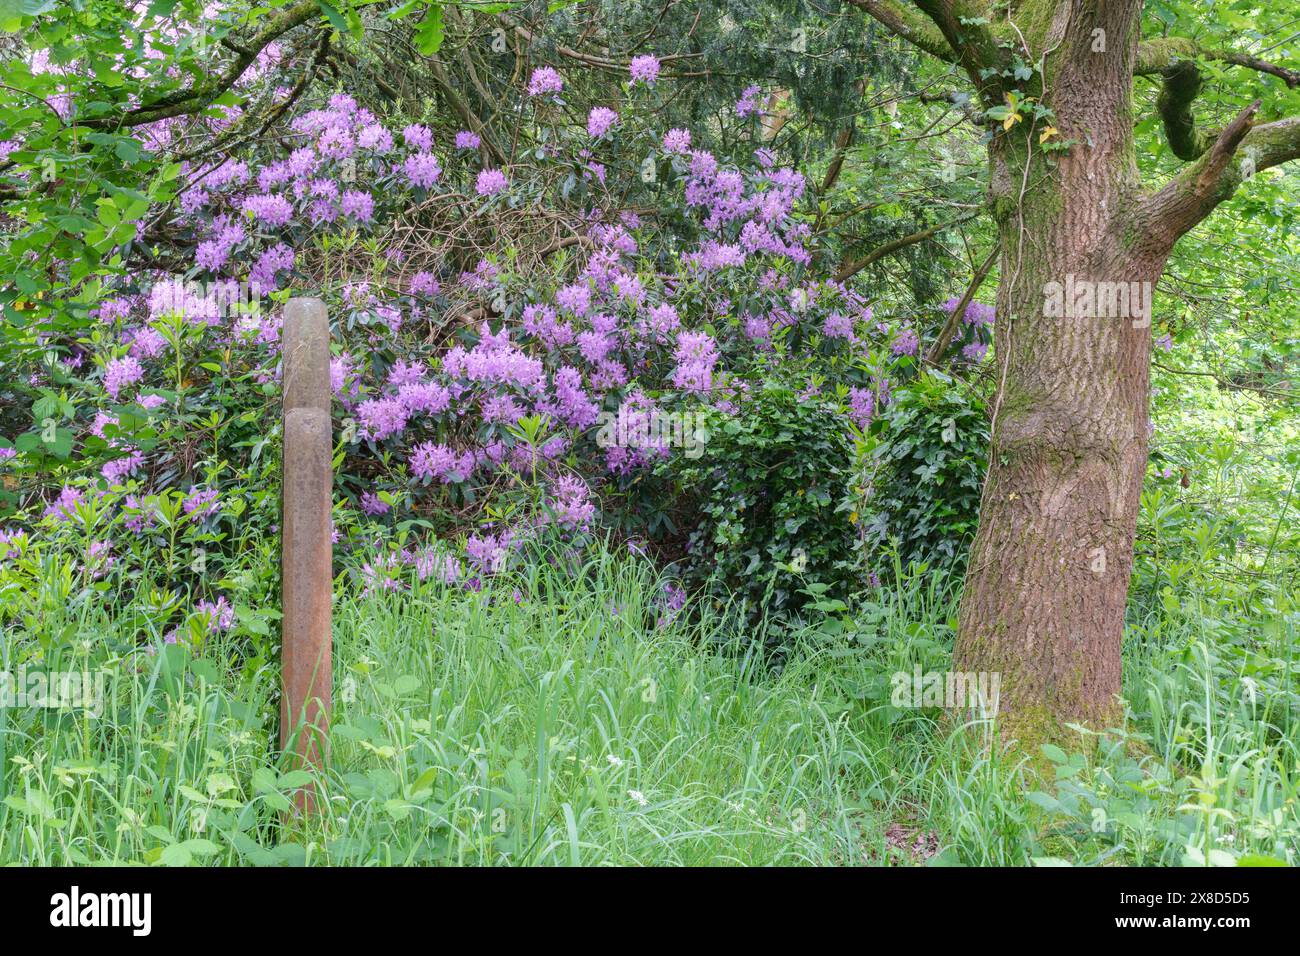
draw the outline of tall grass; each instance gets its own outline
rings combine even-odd
[[[602,553],[578,569],[541,560],[477,593],[432,583],[368,595],[344,590],[335,607],[335,708],[330,766],[319,782],[323,812],[307,820],[288,813],[290,795],[307,778],[276,760],[276,669],[248,658],[237,639],[198,648],[131,649],[134,610],[90,605],[44,617],[58,632],[17,628],[0,647],[10,665],[38,649],[48,666],[107,670],[108,699],[102,715],[29,709],[0,710],[0,862],[45,865],[66,863],[668,865],[717,864],[1022,864],[1047,858],[1083,863],[1183,863],[1296,858],[1298,766],[1294,607],[1252,624],[1247,648],[1170,614],[1135,623],[1127,657],[1133,740],[1080,736],[1079,753],[1054,755],[1059,781],[1038,781],[1017,758],[989,753],[982,727],[970,733],[930,712],[891,707],[887,682],[894,671],[947,668],[954,622],[952,592],[934,577],[906,576],[833,640],[809,630],[777,667],[755,655],[756,642],[723,608],[672,615],[661,602],[661,583],[647,564]]]

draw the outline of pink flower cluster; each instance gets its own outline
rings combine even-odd
[[[660,70],[660,61],[654,55],[640,55],[631,59],[630,68],[631,79],[635,82],[653,85],[658,77]]]
[[[528,84],[527,91],[530,96],[541,96],[549,94],[559,94],[563,89],[564,84],[561,76],[553,67],[544,66],[534,70]]]

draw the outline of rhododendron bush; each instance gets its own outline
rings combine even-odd
[[[812,237],[805,179],[753,142],[727,157],[694,147],[687,129],[657,129],[652,122],[657,62],[634,60],[621,100],[572,116],[563,99],[564,77],[550,66],[534,70],[517,96],[539,125],[542,145],[509,167],[487,164],[475,132],[436,135],[425,123],[380,118],[342,91],[293,117],[276,145],[185,164],[168,228],[192,242],[193,257],[172,269],[132,273],[104,286],[92,308],[93,328],[40,374],[47,401],[75,403],[65,478],[32,521],[72,529],[95,543],[75,567],[97,578],[156,565],[201,577],[204,563],[276,524],[275,466],[281,311],[290,295],[318,295],[330,309],[333,355],[330,372],[337,417],[335,537],[365,589],[400,587],[409,574],[475,588],[533,540],[573,545],[606,534],[675,559],[694,582],[771,593],[773,575],[791,570],[823,590],[782,589],[776,611],[797,610],[830,585],[841,599],[873,581],[858,512],[869,506],[851,471],[852,450],[917,362],[918,336],[908,323],[873,314],[873,303],[822,274]],[[777,389],[800,422],[749,442],[761,477],[740,491],[719,480],[734,466],[708,453],[757,422]],[[836,437],[826,469],[802,472],[798,485],[769,496],[762,477],[830,430]],[[231,615],[209,595],[193,631],[231,626]],[[976,302],[966,314],[966,337],[976,349],[989,317]],[[25,535],[9,530],[10,550],[22,554]],[[749,90],[737,116],[754,112]],[[816,528],[824,547],[801,540]],[[766,534],[776,514],[785,533]]]
[[[1294,865],[1298,854],[1300,483],[1300,176],[1300,41],[1292,1],[1234,3],[858,0],[10,0],[0,18],[0,863],[38,866],[847,864]]]

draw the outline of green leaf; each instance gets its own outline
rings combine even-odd
[[[53,441],[45,443],[50,453],[61,460],[66,460],[71,454],[73,443],[73,433],[68,428],[57,428],[55,433]]]
[[[1068,757],[1062,749],[1055,745],[1048,743],[1043,743],[1040,748],[1041,752],[1051,761],[1056,764],[1064,764],[1068,762]]]
[[[263,799],[267,807],[276,812],[289,812],[292,808],[292,804],[290,800],[282,794],[273,791],[264,795]]]
[[[252,778],[252,783],[255,792],[260,794],[275,791],[277,784],[276,774],[270,767],[260,767],[254,771]]]
[[[428,12],[417,28],[416,35],[416,46],[420,53],[426,56],[431,56],[437,53],[443,42],[445,35],[445,31],[443,19],[443,9],[441,4],[432,4]]]
[[[1055,798],[1045,792],[1037,791],[1026,792],[1026,799],[1030,802],[1049,812],[1055,812],[1061,810],[1061,803]]]
[[[220,848],[216,844],[206,839],[196,838],[184,841],[181,845],[191,855],[202,857],[215,855],[220,852]]]
[[[335,5],[328,0],[317,0],[318,5],[329,21],[340,33],[345,33],[349,32],[349,26],[347,20]]]
[[[141,153],[140,146],[135,140],[128,137],[123,137],[118,139],[114,147],[115,154],[124,162],[128,164],[133,164],[138,162]]]
[[[295,770],[284,773],[280,776],[277,782],[278,789],[284,790],[297,789],[306,786],[312,782],[314,778],[310,772],[303,770]]]
[[[192,854],[185,843],[174,843],[164,848],[159,858],[162,863],[167,866],[181,867],[188,866],[192,861]]]

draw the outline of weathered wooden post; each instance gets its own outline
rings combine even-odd
[[[284,446],[282,492],[282,749],[297,751],[297,766],[322,768],[328,756],[328,725],[331,707],[332,669],[331,646],[332,538],[331,534],[332,464],[331,394],[329,368],[329,326],[325,305],[317,298],[293,298],[286,306],[281,338],[282,352]],[[298,794],[297,806],[308,813],[315,809],[315,793],[306,789]]]

